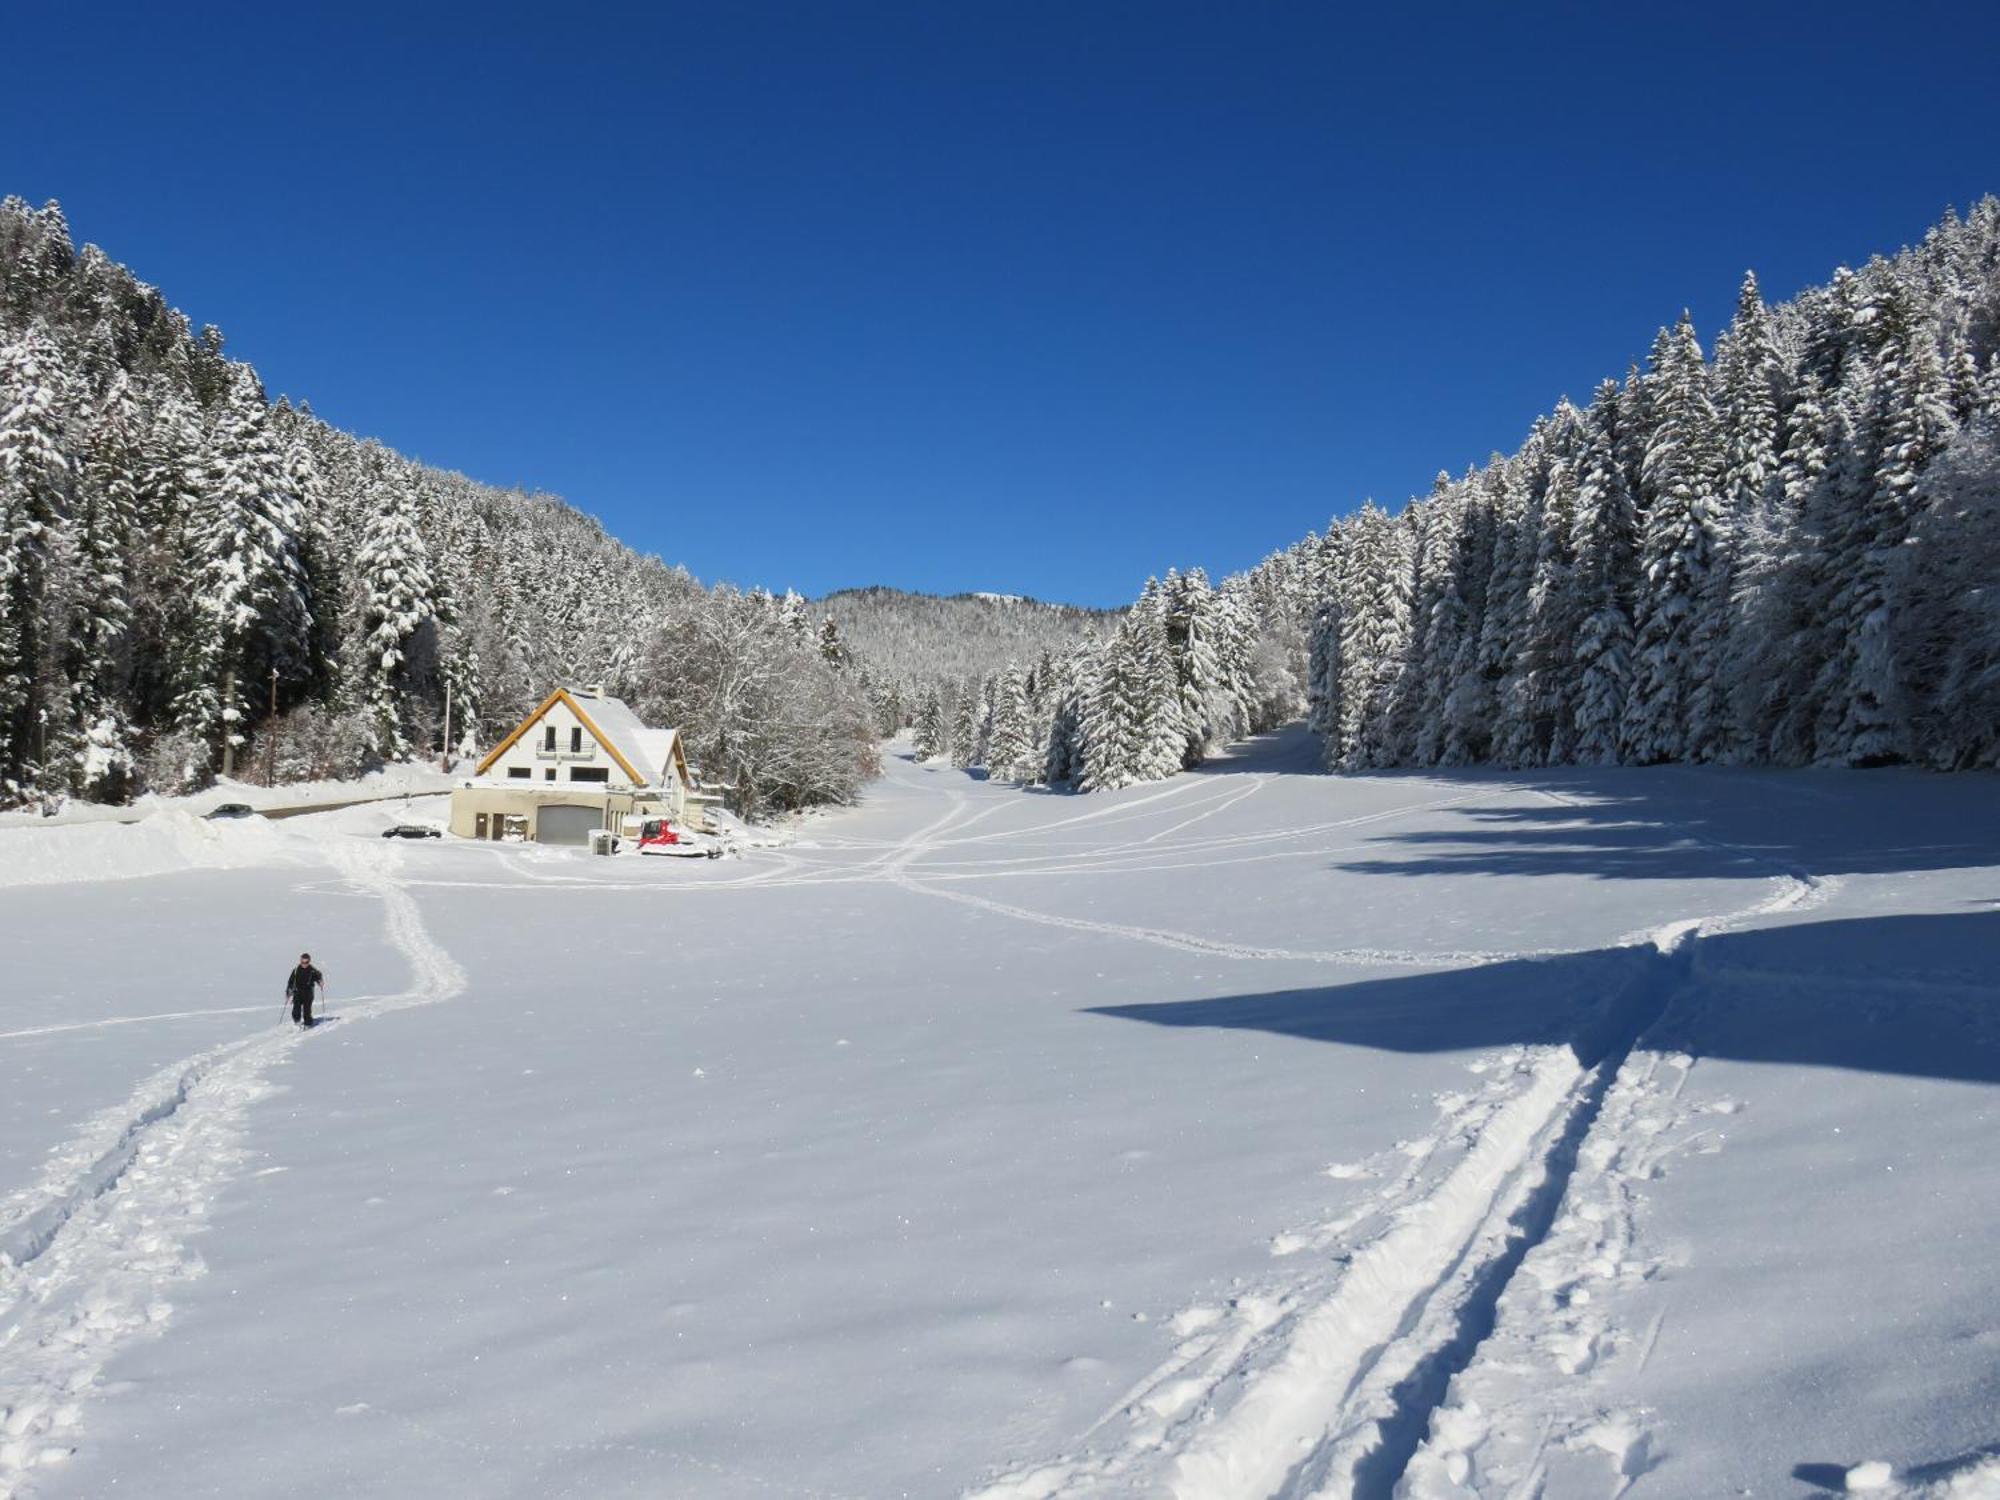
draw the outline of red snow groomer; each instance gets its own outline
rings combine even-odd
[[[639,854],[713,858],[720,855],[721,849],[687,829],[676,827],[665,817],[649,817],[642,820],[637,847]]]

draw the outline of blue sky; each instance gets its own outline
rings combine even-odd
[[[230,351],[337,425],[482,479],[560,492],[630,543],[712,578],[814,591],[871,583],[1117,604],[1169,564],[1233,571],[1373,496],[1392,504],[1519,438],[1556,397],[1618,373],[1685,304],[1710,337],[1750,266],[1773,298],[1919,236],[1944,208],[2000,189],[2000,6],[1351,7],[1328,4],[858,3],[661,6],[440,5],[15,7],[0,105],[0,192],[61,200],[74,228],[228,336]]]

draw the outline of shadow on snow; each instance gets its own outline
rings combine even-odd
[[[1983,1083],[2000,1082],[2000,986],[1993,978],[1993,956],[2000,951],[2000,911],[1889,916],[1800,924],[1703,938],[1691,977],[1648,1044],[1709,1057]],[[1595,1061],[1599,1000],[1643,979],[1646,968],[1664,962],[1652,949],[1616,948],[1330,986],[1207,999],[1094,1007],[1088,1013],[1161,1026],[1249,1030],[1314,1041],[1405,1053],[1474,1051],[1515,1044],[1569,1043],[1587,1063]]]

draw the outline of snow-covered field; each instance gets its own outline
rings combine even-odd
[[[1562,1497],[2000,1494],[2000,1109],[2000,787],[1991,777],[1699,770],[1318,776],[1295,733],[1175,780],[1090,799],[1025,793],[895,757],[860,809],[811,821],[794,844],[709,864],[377,837],[402,805],[200,828],[183,873],[111,880],[158,829],[0,832],[0,1496],[1073,1496]],[[304,947],[328,974],[334,1022],[309,1035],[278,1024],[283,971]]]

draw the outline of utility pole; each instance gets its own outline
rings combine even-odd
[[[270,691],[269,714],[266,727],[267,747],[265,773],[267,788],[274,785],[277,730],[276,724],[278,708],[277,699],[278,671],[275,666],[270,669]]]
[[[238,712],[236,706],[236,675],[232,667],[225,675],[221,715],[223,728],[221,775],[226,779],[234,776],[235,734]]]
[[[450,768],[452,688],[452,682],[448,676],[446,683],[446,689],[444,707],[444,717],[440,764],[441,771],[448,773]]]

